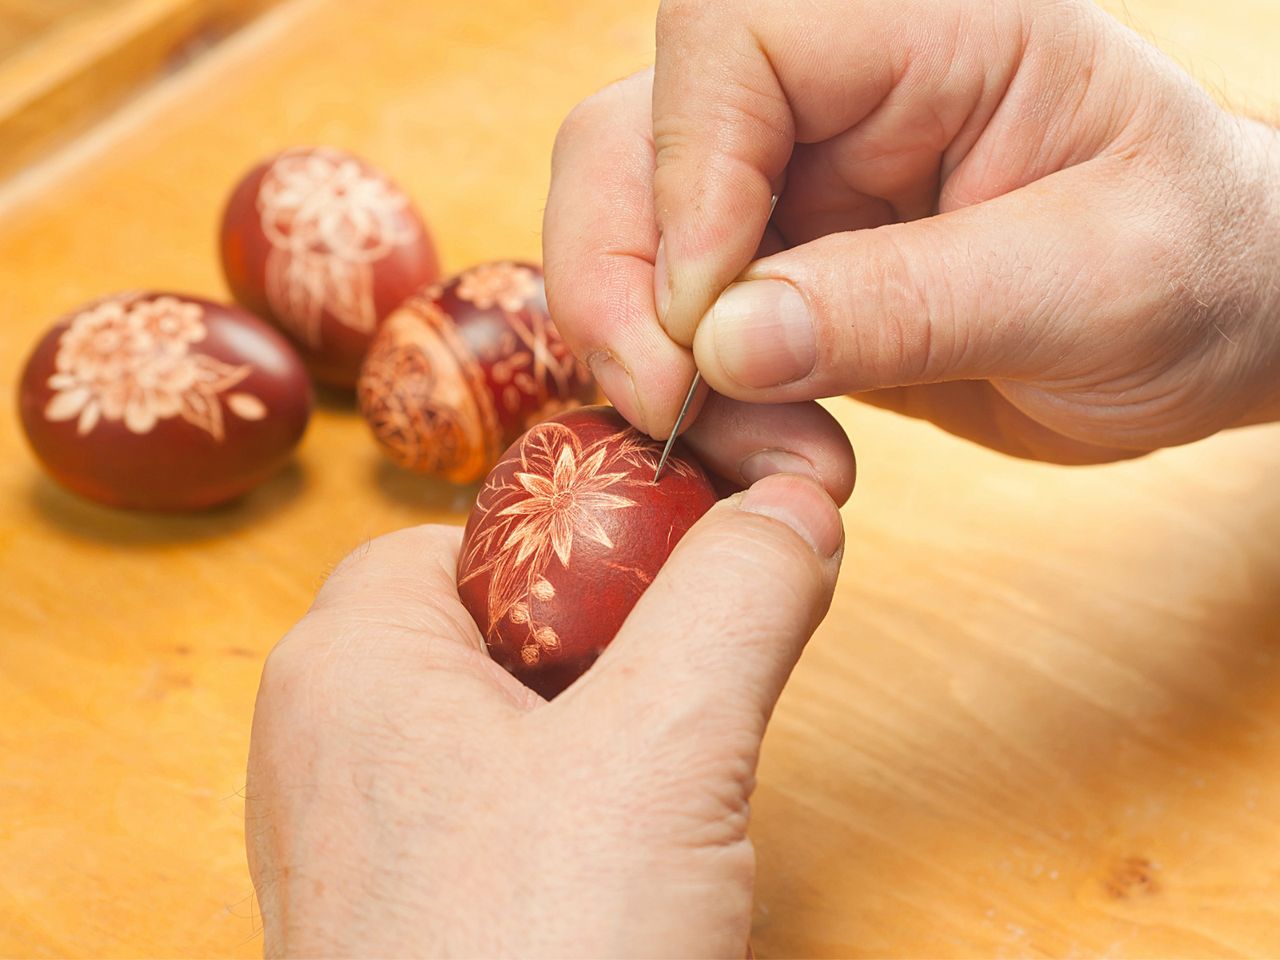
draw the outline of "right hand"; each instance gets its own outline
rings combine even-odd
[[[1280,135],[1222,111],[1179,67],[1085,0],[813,0],[799,8],[787,0],[666,0],[659,11],[656,69],[616,83],[578,106],[557,138],[544,235],[548,296],[560,330],[626,418],[655,437],[668,434],[696,365],[714,391],[715,429],[698,423],[687,439],[723,470],[764,446],[800,454],[824,480],[847,469],[848,447],[833,439],[829,418],[808,400],[848,392],[1012,454],[1071,464],[1119,459],[1280,414]],[[750,437],[724,427],[726,419],[755,431]]]

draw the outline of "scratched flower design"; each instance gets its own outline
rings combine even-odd
[[[473,539],[459,568],[469,570],[462,582],[489,575],[488,634],[492,634],[504,618],[528,631],[519,655],[528,664],[537,663],[546,651],[556,649],[561,642],[552,626],[538,622],[533,601],[547,601],[555,597],[555,590],[547,575],[555,562],[567,570],[577,543],[590,542],[611,552],[615,546],[599,518],[638,505],[628,494],[630,488],[643,484],[656,464],[657,444],[631,428],[583,445],[575,433],[561,423],[545,422],[532,427],[520,441],[520,468],[507,475],[491,477],[478,496],[475,508],[482,533]],[[690,475],[694,468],[676,456],[669,462],[672,471]]]
[[[496,306],[509,313],[514,313],[522,309],[537,292],[538,287],[533,270],[526,267],[506,261],[479,265],[468,270],[462,276],[455,293],[458,297],[473,304],[479,309],[489,309]]]
[[[533,472],[517,471],[514,477],[527,495],[499,511],[498,516],[520,517],[503,546],[516,548],[515,562],[519,563],[531,555],[540,543],[549,542],[561,565],[567,568],[570,562],[575,533],[610,550],[614,545],[597,518],[599,513],[634,506],[636,501],[607,491],[627,477],[624,472],[602,472],[606,451],[603,446],[588,457],[582,458],[572,444],[561,445],[550,477]]]
[[[418,238],[418,224],[408,213],[408,198],[384,178],[344,152],[322,149],[289,151],[276,159],[263,177],[256,201],[263,233],[272,246],[266,265],[266,291],[268,302],[277,317],[308,345],[320,346],[322,316],[326,310],[341,324],[362,332],[371,332],[378,322],[373,293],[373,264]]]
[[[239,391],[221,396],[252,373],[251,365],[233,365],[189,349],[207,336],[201,305],[168,296],[145,299],[123,297],[103,301],[77,315],[59,338],[54,371],[47,383],[54,392],[45,407],[44,416],[53,423],[75,419],[78,435],[88,435],[100,421],[120,422],[133,434],[148,434],[160,421],[179,416],[221,441],[224,437],[223,401],[235,416],[252,421],[264,418],[267,408],[257,396]]]
[[[528,427],[547,419],[556,413],[581,405],[572,397],[591,381],[587,368],[575,358],[547,313],[539,307],[529,305],[527,309],[504,313],[507,328],[489,344],[482,357],[489,364],[489,374],[495,386],[495,398],[508,413],[514,414],[524,408],[524,425]]]

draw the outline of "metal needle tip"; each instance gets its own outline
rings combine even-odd
[[[696,372],[683,404],[680,410],[670,435],[666,441],[652,481],[657,482],[668,459],[701,380],[701,372]],[[769,213],[766,224],[771,220],[780,196],[776,194],[771,197]]]
[[[668,459],[701,380],[700,372],[696,372],[693,380],[673,427],[670,435],[666,441],[654,475],[653,482],[657,482]]]

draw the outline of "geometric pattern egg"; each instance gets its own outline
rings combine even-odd
[[[109,296],[79,308],[53,326],[37,344],[24,369],[19,391],[19,414],[30,445],[49,474],[67,489],[111,506],[160,511],[200,510],[232,499],[262,482],[286,463],[305,430],[312,407],[310,383],[302,363],[288,342],[265,322],[239,308],[177,293],[131,292]]]
[[[382,325],[366,357],[357,386],[358,405],[383,451],[396,463],[408,469],[462,483],[480,481],[508,444],[531,426],[555,414],[595,400],[596,388],[584,365],[572,355],[548,314],[541,270],[532,264],[501,261],[475,266],[406,300]]]
[[[717,496],[706,473],[678,442],[658,482],[653,480],[662,445],[630,427],[612,407],[587,407],[565,413],[533,427],[506,452],[485,481],[466,526],[458,563],[459,596],[482,633],[491,658],[548,700],[566,688],[592,664],[609,643],[682,536],[714,503]]]
[[[438,278],[438,257],[423,221],[406,194],[385,175],[359,157],[332,147],[292,148],[258,165],[243,178],[229,198],[222,222],[220,249],[225,276],[237,302],[273,322],[293,340],[319,383],[350,390],[379,322],[414,291]]]

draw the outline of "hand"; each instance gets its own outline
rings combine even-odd
[[[803,402],[847,391],[1009,453],[1062,462],[1101,462],[1203,437],[1222,428],[1280,418],[1280,135],[1224,112],[1173,63],[1085,0],[814,0],[799,7],[787,0],[665,0],[658,14],[656,69],[615,84],[578,106],[557,140],[544,234],[548,295],[560,329],[628,420],[657,437],[668,434],[695,364],[719,395],[756,404],[792,404],[772,414],[776,446],[786,450],[792,423],[803,433],[823,415]],[[745,442],[732,434],[693,432],[692,443],[740,455]],[[771,193],[782,197],[767,227]]]
[[[268,658],[257,702],[248,772],[246,828],[250,867],[262,911],[267,955],[468,956],[745,956],[751,914],[754,856],[745,830],[760,740],[781,687],[830,601],[842,551],[840,517],[824,491],[807,477],[773,476],[713,508],[683,539],[606,652],[579,682],[548,704],[491,662],[455,587],[459,529],[426,526],[377,539],[337,567],[308,613]]]

